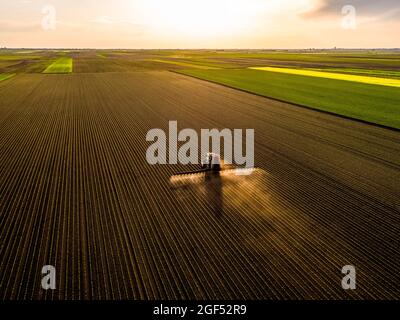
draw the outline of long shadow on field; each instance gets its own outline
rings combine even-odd
[[[191,196],[195,195],[196,199],[205,198],[209,208],[204,208],[205,212],[203,213],[212,212],[217,217],[222,217],[224,213],[223,188],[224,184],[223,185],[222,177],[220,172],[205,172],[180,175],[171,177],[170,183],[176,191],[179,199],[183,199],[190,195]]]

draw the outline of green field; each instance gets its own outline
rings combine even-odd
[[[43,73],[47,73],[51,74],[58,73],[71,73],[73,69],[73,59],[69,57],[61,57],[55,61],[44,70]]]
[[[249,51],[251,52],[221,52],[211,55],[213,57],[217,56],[224,59],[248,59],[256,61],[259,60],[278,61],[297,62],[320,63],[330,65],[344,64],[349,66],[354,65],[363,66],[369,66],[373,65],[377,67],[387,67],[400,66],[400,55],[397,53],[384,54],[378,53],[370,53],[362,52],[364,53],[350,52],[336,53],[332,51],[324,53],[324,52],[309,53],[285,52],[266,52],[256,53]],[[209,54],[204,54],[203,57],[210,57]]]
[[[10,78],[16,75],[14,74],[0,74],[0,82]]]
[[[390,87],[331,79],[313,77],[301,75],[246,69],[234,70],[220,70],[185,70],[180,72],[184,74],[215,82],[261,95],[341,115],[394,128],[400,129],[400,88]]]

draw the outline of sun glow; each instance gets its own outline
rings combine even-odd
[[[151,19],[147,19],[147,24],[157,32],[184,34],[192,36],[222,36],[233,35],[246,31],[254,25],[257,15],[261,12],[268,12],[271,14],[277,11],[285,1],[279,0],[208,0],[197,1],[191,0],[170,0],[166,1],[152,0],[147,0],[142,6],[143,13],[142,17],[151,17]]]

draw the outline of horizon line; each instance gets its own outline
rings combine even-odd
[[[288,51],[301,50],[358,50],[400,50],[400,47],[328,47],[318,47],[296,48],[125,48],[121,47],[119,48],[113,47],[107,48],[85,47],[10,47],[4,46],[0,48],[0,50],[18,50],[22,49],[39,50],[216,50],[220,51],[227,50],[284,50]]]

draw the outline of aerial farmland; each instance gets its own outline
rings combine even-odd
[[[110,299],[171,300],[190,299],[398,299],[400,295],[397,276],[400,271],[399,235],[400,229],[400,52],[393,50],[284,50],[3,50],[0,56],[0,298],[45,300]],[[171,178],[179,173],[199,170],[195,164],[150,165],[146,160],[146,133],[153,128],[167,129],[169,120],[176,120],[180,129],[191,128],[198,132],[204,128],[254,128],[255,171],[249,175],[231,176],[223,172],[214,179],[191,179],[189,183],[172,183]],[[350,264],[357,266],[357,290],[344,291],[340,285],[342,267]],[[56,266],[57,290],[41,290],[41,270],[44,265]]]

